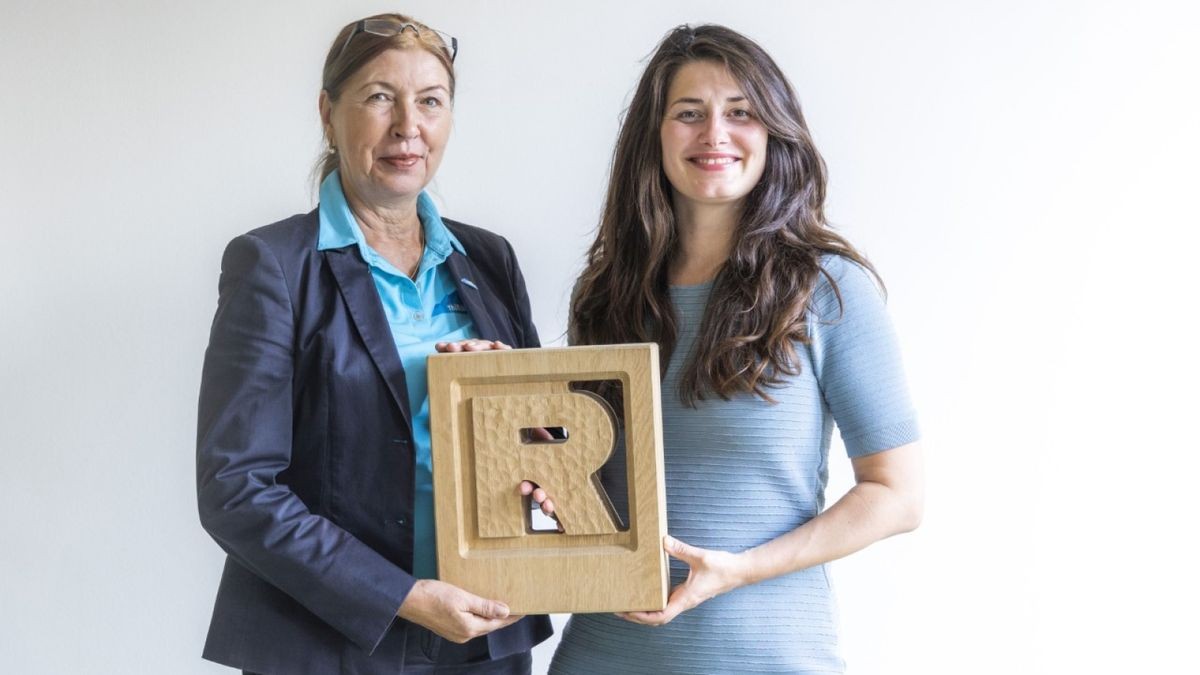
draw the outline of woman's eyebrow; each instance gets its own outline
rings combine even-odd
[[[396,87],[386,81],[378,80],[373,81],[369,81],[363,84],[359,89],[365,89],[374,86],[378,86],[393,91],[398,91]],[[419,89],[417,93],[424,93],[436,90],[441,90],[448,93],[448,89],[445,85],[439,84],[434,84]]]
[[[671,106],[682,103],[697,104],[703,104],[704,100],[692,97],[682,97],[671,102]],[[727,103],[732,103],[745,101],[746,97],[743,95],[729,97],[725,99]]]

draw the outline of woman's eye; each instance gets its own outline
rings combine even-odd
[[[421,104],[427,107],[435,108],[442,107],[443,104],[440,98],[431,96],[421,99]]]
[[[695,121],[702,119],[702,115],[699,111],[693,110],[684,110],[676,114],[676,119],[686,122]]]
[[[734,109],[729,113],[732,118],[739,119],[749,119],[753,117],[750,111],[745,109]]]
[[[391,102],[391,96],[384,92],[378,92],[373,94],[368,97],[368,101],[374,102],[387,103]]]

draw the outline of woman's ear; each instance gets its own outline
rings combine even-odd
[[[324,135],[328,144],[333,148],[334,142],[331,118],[332,112],[332,102],[326,90],[322,90],[319,95],[318,106]]]

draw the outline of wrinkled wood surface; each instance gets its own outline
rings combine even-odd
[[[428,357],[439,578],[482,596],[503,601],[516,613],[602,612],[662,609],[665,605],[668,581],[667,558],[660,545],[666,530],[657,345],[647,344],[443,354]],[[622,387],[624,434],[628,483],[629,527],[622,529],[595,474],[611,454],[619,428],[606,402],[591,393],[571,390],[570,382],[618,380]],[[522,478],[538,483],[553,497],[563,533],[530,531],[525,501],[517,489]],[[562,426],[569,433],[566,440],[534,442],[522,438],[521,429]]]

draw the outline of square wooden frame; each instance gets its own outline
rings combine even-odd
[[[480,596],[505,602],[513,613],[606,612],[662,609],[667,602],[668,564],[662,545],[666,524],[658,350],[656,344],[638,344],[441,354],[428,357],[428,373],[439,578]],[[510,537],[481,537],[478,521],[472,402],[473,398],[566,393],[572,381],[618,380],[622,387],[628,495],[628,529],[612,534],[523,533]],[[514,483],[511,489],[514,500],[522,500]]]

